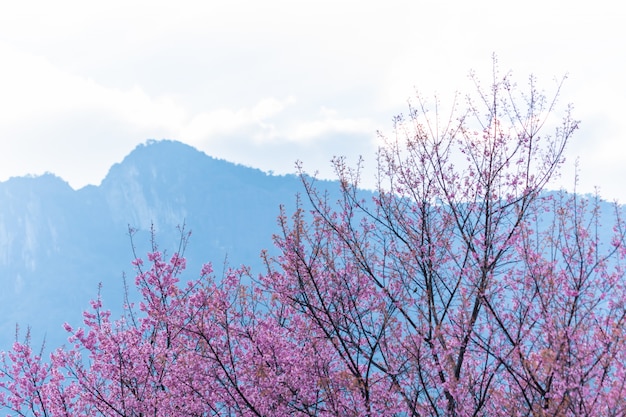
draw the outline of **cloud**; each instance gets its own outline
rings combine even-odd
[[[302,122],[296,125],[287,135],[287,140],[302,142],[311,142],[320,137],[334,134],[339,135],[348,135],[352,134],[359,135],[374,135],[376,130],[372,121],[365,118],[342,118],[334,116],[327,116],[320,119]]]
[[[359,153],[379,129],[389,134],[393,115],[407,110],[406,101],[414,96],[414,86],[429,99],[437,92],[444,107],[450,103],[456,90],[467,91],[467,72],[473,68],[488,82],[493,51],[499,54],[502,71],[512,68],[521,85],[529,72],[540,72],[540,84],[549,88],[552,77],[571,72],[563,102],[573,101],[584,124],[577,135],[593,142],[591,153],[586,142],[571,149],[598,164],[620,153],[624,127],[620,111],[625,93],[623,48],[624,28],[612,4],[601,0],[593,10],[584,5],[560,1],[545,5],[537,0],[506,7],[493,0],[426,4],[396,0],[381,2],[284,0],[211,2],[190,0],[178,2],[113,0],[94,4],[75,0],[12,2],[2,6],[0,22],[0,179],[29,172],[54,171],[77,185],[99,181],[108,166],[147,138],[171,138],[197,145],[210,154],[250,164],[262,153],[266,169],[295,159],[323,161],[330,153]],[[623,163],[614,161],[615,174],[594,181],[619,184]],[[598,123],[611,129],[597,130]]]
[[[8,64],[0,67],[0,89],[3,93],[0,97],[0,111],[3,116],[0,124],[19,123],[35,120],[43,113],[54,114],[62,117],[78,110],[97,109],[105,113],[113,114],[129,123],[141,126],[172,128],[181,123],[186,117],[185,110],[168,96],[150,97],[138,85],[126,90],[106,87],[97,83],[92,79],[80,77],[59,69],[44,58],[19,51],[4,43],[0,43],[0,55]]]
[[[72,74],[59,68],[43,57],[24,52],[0,41],[0,55],[5,65],[0,66],[0,167],[0,181],[14,175],[37,174],[50,171],[62,176],[76,187],[98,182],[106,173],[109,166],[120,159],[138,143],[149,137],[171,137],[188,118],[187,112],[174,98],[166,96],[151,97],[138,86],[127,89],[105,87],[91,79]]]
[[[224,149],[230,147],[225,138],[239,137],[238,145],[223,154],[235,154],[245,148],[271,145],[274,157],[282,145],[291,143],[292,162],[306,155],[296,149],[307,149],[308,154],[332,154],[338,143],[323,138],[372,135],[376,130],[370,119],[348,116],[344,110],[321,106],[317,112],[309,112],[310,104],[299,104],[293,95],[280,98],[273,96],[261,97],[247,107],[214,107],[207,105],[203,111],[197,112],[173,95],[151,96],[138,85],[126,89],[109,87],[57,67],[44,57],[27,53],[0,42],[0,54],[11,64],[0,68],[0,87],[5,93],[0,99],[0,107],[3,117],[0,121],[0,133],[5,137],[0,144],[0,181],[11,175],[52,171],[65,178],[76,188],[86,184],[99,182],[110,165],[120,159],[137,143],[149,138],[173,138],[193,144],[224,142]],[[319,147],[319,151],[312,152],[313,147]]]
[[[193,143],[197,143],[207,139],[222,136],[229,136],[237,133],[241,134],[252,135],[258,140],[273,137],[274,125],[268,121],[278,115],[286,108],[296,102],[294,97],[288,97],[282,100],[272,97],[262,99],[251,107],[245,107],[237,109],[223,108],[210,110],[196,115],[187,123],[181,124],[177,136]]]

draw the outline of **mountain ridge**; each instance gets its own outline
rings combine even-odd
[[[204,262],[212,261],[219,272],[226,261],[235,268],[245,263],[257,271],[261,268],[260,251],[272,247],[272,234],[278,230],[276,221],[281,203],[292,209],[301,184],[296,175],[273,176],[256,169],[213,158],[190,146],[174,141],[149,141],[138,146],[120,162],[113,165],[100,185],[89,185],[76,190],[60,177],[49,173],[39,176],[15,177],[0,183],[0,283],[3,287],[0,298],[3,313],[0,322],[0,349],[6,348],[13,338],[15,325],[31,326],[33,335],[46,333],[54,346],[65,341],[64,334],[58,332],[64,322],[81,325],[81,313],[98,294],[98,286],[107,306],[121,310],[124,294],[124,273],[131,284],[134,273],[131,265],[133,250],[129,236],[129,226],[137,230],[133,240],[138,256],[143,256],[151,247],[151,230],[155,229],[157,243],[169,252],[178,247],[181,226],[193,232],[185,254],[188,259],[188,273],[195,276]]]
[[[115,317],[121,314],[127,282],[131,290],[135,271],[131,265],[133,253],[143,257],[152,248],[152,229],[160,249],[172,254],[179,246],[182,228],[193,233],[185,252],[188,267],[184,277],[196,277],[203,263],[212,262],[218,278],[225,267],[249,266],[253,274],[264,272],[260,254],[262,250],[273,250],[272,234],[279,233],[277,218],[282,204],[288,216],[296,209],[296,195],[305,193],[297,175],[271,175],[256,169],[214,158],[190,146],[174,141],[149,141],[138,146],[120,162],[113,165],[100,185],[89,185],[76,190],[60,177],[50,173],[39,176],[14,177],[0,184],[0,350],[6,350],[14,339],[16,324],[31,327],[35,345],[47,334],[48,346],[55,347],[67,342],[62,326],[65,321],[76,327],[82,324],[82,312],[90,308],[89,301],[100,295]],[[316,186],[329,190],[332,202],[339,187],[336,181],[318,180]],[[131,241],[128,228],[135,230]],[[613,210],[603,210],[607,217]],[[372,195],[364,191],[364,198]]]

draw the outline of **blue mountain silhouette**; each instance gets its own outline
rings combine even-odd
[[[272,247],[272,234],[276,232],[280,204],[286,204],[289,211],[294,207],[296,193],[301,191],[301,181],[295,176],[271,176],[259,170],[215,159],[187,145],[173,141],[149,141],[133,150],[121,163],[114,165],[100,185],[74,190],[63,180],[51,174],[35,177],[12,178],[0,185],[0,350],[4,350],[14,341],[16,324],[20,324],[22,336],[29,325],[32,329],[33,343],[39,343],[45,334],[49,348],[65,342],[66,336],[62,328],[63,322],[81,325],[81,313],[97,295],[100,282],[105,306],[121,314],[124,292],[124,273],[130,287],[134,283],[133,256],[128,226],[138,229],[133,239],[139,256],[144,256],[151,246],[150,231],[153,224],[159,247],[171,253],[177,250],[180,239],[179,226],[193,232],[185,253],[188,260],[187,274],[196,277],[203,263],[211,261],[217,274],[221,274],[225,264],[236,267],[246,263],[259,273],[262,267],[260,251]]]

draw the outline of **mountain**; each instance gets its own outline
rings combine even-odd
[[[24,336],[26,326],[31,326],[34,344],[46,335],[47,345],[53,347],[65,342],[62,323],[80,324],[82,312],[98,294],[98,286],[106,307],[120,313],[124,294],[124,273],[130,286],[134,283],[133,254],[128,226],[138,229],[133,238],[139,256],[144,256],[151,246],[150,231],[154,224],[157,244],[171,254],[178,249],[181,226],[193,233],[185,252],[188,262],[187,274],[197,275],[203,263],[211,261],[218,276],[226,263],[231,266],[249,265],[257,272],[262,272],[261,249],[272,249],[272,234],[278,231],[276,218],[281,204],[285,204],[289,213],[294,209],[295,194],[302,191],[300,180],[295,176],[272,176],[258,170],[212,158],[187,145],[172,141],[151,141],[139,146],[120,163],[113,166],[100,185],[74,190],[63,180],[51,174],[35,177],[13,178],[0,184],[0,329],[0,350],[7,348],[14,339],[16,322],[20,324]]]
[[[37,346],[46,337],[48,347],[53,348],[66,342],[66,334],[62,327],[64,321],[76,326],[82,324],[82,313],[100,293],[105,307],[111,309],[114,317],[121,315],[125,291],[125,278],[132,290],[134,282],[133,244],[138,256],[144,256],[151,248],[151,228],[155,229],[156,245],[170,254],[179,249],[181,226],[192,234],[185,251],[188,267],[183,277],[196,278],[203,263],[212,262],[218,278],[226,265],[236,267],[247,264],[254,273],[264,272],[260,252],[264,249],[273,250],[272,235],[278,231],[277,217],[280,205],[284,204],[288,215],[295,210],[296,194],[305,192],[298,176],[273,176],[258,170],[215,159],[189,146],[173,141],[149,141],[133,150],[121,163],[114,165],[100,185],[74,190],[63,180],[51,174],[35,177],[13,178],[0,184],[0,350],[7,350],[14,339],[16,323],[23,327],[20,332],[22,338],[28,325],[32,328],[33,345]],[[601,202],[600,241],[610,243],[613,208],[609,203]],[[330,190],[332,202],[338,189],[337,182],[318,182],[319,188]],[[537,227],[545,229],[551,222],[552,216],[546,212]],[[137,230],[131,242],[129,226]],[[372,197],[364,191],[363,198]]]

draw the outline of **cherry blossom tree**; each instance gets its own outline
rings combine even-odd
[[[537,89],[532,77],[526,91],[496,72],[487,90],[476,81],[476,94],[444,119],[437,103],[431,113],[427,102],[419,97],[406,116],[396,117],[393,137],[379,136],[384,143],[378,155],[378,187],[371,202],[359,191],[361,171],[339,158],[334,161],[340,190],[338,202],[301,169],[305,195],[294,214],[280,213],[276,255],[264,254],[267,272],[253,277],[247,268],[230,269],[217,279],[207,264],[196,279],[180,281],[185,268],[184,245],[170,257],[154,246],[145,261],[135,256],[136,286],[142,296],[139,305],[127,304],[125,316],[114,320],[98,298],[84,315],[84,327],[74,329],[66,324],[70,344],[53,352],[48,359],[33,351],[27,337],[1,356],[0,405],[13,415],[68,416],[622,416],[626,414],[626,348],[624,330],[626,318],[626,288],[623,268],[626,234],[617,204],[614,213],[601,213],[600,200],[567,193],[548,193],[544,189],[562,165],[565,145],[578,126],[568,109],[558,115],[558,84],[552,101]],[[603,232],[611,218],[612,238],[607,241]],[[546,130],[561,116],[553,131]]]
[[[495,70],[493,84],[485,92],[476,79],[477,99],[444,120],[436,110],[431,116],[423,99],[411,108],[407,117],[397,116],[393,139],[386,138],[378,156],[379,184],[373,206],[359,198],[360,169],[349,169],[342,158],[334,161],[343,196],[336,206],[303,175],[312,219],[299,212],[291,222],[282,216],[283,236],[277,240],[282,252],[278,270],[285,271],[269,286],[321,328],[328,339],[342,341],[334,345],[338,355],[351,365],[350,373],[362,388],[382,381],[403,400],[408,415],[623,415],[626,410],[623,399],[624,346],[624,227],[616,207],[612,241],[602,242],[599,235],[599,203],[573,195],[550,196],[541,192],[562,164],[564,147],[577,127],[568,107],[552,134],[543,131],[555,114],[559,85],[552,101],[538,91],[532,77],[527,92],[521,93],[508,74],[499,79]],[[365,403],[372,397],[365,391],[362,396]]]

